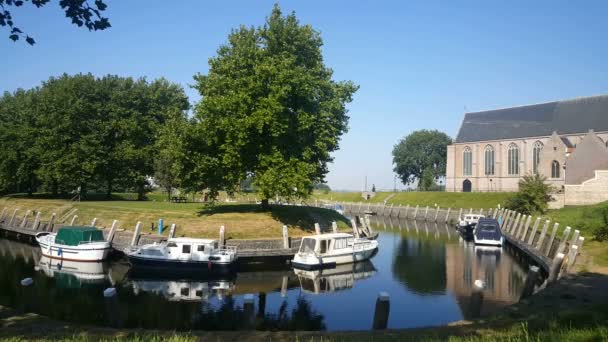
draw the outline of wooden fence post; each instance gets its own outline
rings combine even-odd
[[[437,222],[438,218],[438,215],[440,210],[440,206],[437,206],[435,215],[434,222]]]
[[[554,283],[559,279],[559,275],[565,255],[562,253],[557,253],[555,257],[552,262],[547,280],[547,284],[550,285]]]
[[[458,216],[457,220],[461,220],[462,218],[463,209],[461,208],[460,207]]]
[[[41,213],[39,210],[37,213],[33,224],[32,227],[33,230],[38,230],[38,227],[40,223],[40,219]]]
[[[550,256],[551,248],[555,239],[559,227],[559,223],[555,223],[553,229],[546,247],[545,248],[545,256],[549,257]]]
[[[77,221],[78,215],[74,215],[71,221],[70,226],[74,226]]]
[[[357,222],[353,219],[351,219],[351,223],[353,231],[355,237],[358,238],[360,237],[359,233],[356,223]]]
[[[451,210],[451,208],[448,208],[445,218],[445,223],[448,223],[449,221],[449,217]]]
[[[112,227],[111,225],[110,231],[107,236],[106,241],[112,242],[117,228],[118,228],[118,222],[117,220],[113,220]]]
[[[97,219],[98,218],[93,218],[92,222],[91,223],[91,227],[96,227]]]
[[[27,210],[20,225],[21,228],[24,228],[26,225],[28,218],[31,213],[31,210]]]
[[[546,220],[541,231],[539,239],[537,242],[536,247],[536,249],[542,252],[543,243],[547,233],[550,222],[550,220]]]
[[[314,224],[315,233],[318,235],[322,234],[321,233],[320,225],[317,223]]]
[[[576,245],[577,241],[578,243],[578,237],[579,239],[580,232],[579,230],[575,230],[572,238],[570,244],[570,246]]]
[[[558,247],[557,253],[564,253],[566,245],[571,229],[571,227],[567,226],[563,233],[560,243],[560,244]]]
[[[520,237],[520,240],[524,243],[531,223],[532,216],[528,214],[523,231]]]
[[[576,245],[574,245],[569,249],[568,256],[568,263],[567,268],[570,272],[571,267],[574,265],[576,258],[578,254],[578,248],[580,248]]]
[[[225,245],[225,226],[223,225],[221,225],[219,231],[219,244],[220,248],[223,248]]]
[[[170,230],[168,238],[170,238],[168,239],[174,238],[176,230],[176,224],[172,224]]]
[[[416,220],[417,218],[419,207],[419,205],[416,205],[416,206],[413,219]]]
[[[54,226],[56,218],[56,213],[52,213],[51,218],[47,226],[46,227],[46,231],[51,232],[55,231],[54,230]]]
[[[19,209],[15,209],[8,224],[10,227],[13,224],[14,220]]]
[[[142,224],[140,221],[138,221],[135,228],[131,242],[130,246],[136,246],[138,242]]]
[[[333,221],[332,224],[332,232],[334,233],[338,233],[338,227],[336,221]]]
[[[528,240],[528,244],[532,246],[537,232],[537,230],[540,224],[541,218],[539,217],[537,217],[533,226],[532,232],[530,237]]]
[[[283,247],[284,249],[288,249],[290,248],[289,243],[288,231],[288,227],[285,225],[284,224],[282,229],[283,241]]]

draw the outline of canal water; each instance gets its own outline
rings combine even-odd
[[[477,247],[463,241],[451,226],[386,220],[373,221],[375,230],[379,232],[379,251],[370,261],[321,271],[295,272],[287,266],[260,264],[241,268],[234,276],[214,279],[189,276],[167,276],[162,279],[155,276],[130,272],[126,260],[119,259],[106,263],[71,263],[41,258],[38,247],[0,238],[0,304],[66,321],[104,326],[180,330],[234,330],[252,328],[263,330],[367,330],[372,328],[375,304],[379,291],[390,294],[390,309],[388,328],[404,328],[443,325],[453,321],[484,316],[516,302],[521,294],[528,265],[503,248]],[[112,300],[104,299],[103,292],[107,287],[115,287],[118,295]],[[486,283],[483,292],[473,292],[476,279]],[[19,280],[32,277],[35,283],[29,287],[22,287]],[[243,306],[246,299],[253,300],[253,313]]]

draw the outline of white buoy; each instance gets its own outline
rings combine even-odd
[[[116,289],[112,287],[113,288],[109,288],[105,289],[103,293],[105,299],[106,298],[110,298],[115,296],[117,292],[116,293]]]
[[[486,288],[485,287],[485,282],[482,280],[479,279],[474,281],[474,286],[480,289]]]
[[[22,279],[20,283],[21,283],[22,286],[31,286],[34,282],[32,278],[26,278]]]

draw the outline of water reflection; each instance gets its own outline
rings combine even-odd
[[[376,273],[376,269],[371,261],[367,260],[366,261],[354,264],[338,265],[335,268],[322,270],[310,270],[310,271],[298,269],[293,270],[299,279],[301,288],[306,292],[317,294],[322,293],[339,291],[352,288],[357,280],[359,280],[371,277]]]
[[[35,269],[42,272],[49,278],[55,278],[56,283],[59,287],[70,288],[80,288],[89,284],[104,284],[108,279],[108,263],[88,262],[77,262],[52,259],[42,255]]]

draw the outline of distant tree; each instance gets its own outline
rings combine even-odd
[[[179,176],[181,172],[185,140],[189,123],[185,113],[178,110],[170,113],[170,116],[164,125],[160,128],[155,147],[156,152],[156,156],[154,160],[154,181],[167,192],[168,198],[170,201],[172,190],[180,186],[180,180]]]
[[[348,116],[346,107],[358,87],[351,82],[337,82],[332,79],[332,70],[324,65],[321,51],[322,41],[319,33],[309,26],[300,24],[294,13],[284,17],[276,4],[264,26],[256,28],[240,27],[229,35],[227,44],[218,49],[217,56],[210,59],[208,75],[195,75],[195,86],[203,98],[195,108],[196,127],[187,154],[191,164],[185,177],[189,186],[201,189],[208,188],[212,194],[222,190],[232,192],[246,176],[252,176],[262,198],[262,206],[268,206],[268,199],[276,195],[286,198],[309,196],[315,182],[321,182],[328,171],[327,164],[332,160],[330,153],[337,149],[341,135],[347,131]]]
[[[331,188],[326,183],[320,182],[318,182],[313,185],[313,189],[316,190],[320,191],[326,194],[330,192],[331,190]]]
[[[435,180],[445,175],[447,152],[447,147],[452,141],[450,137],[446,134],[436,130],[420,130],[413,132],[404,138],[397,144],[393,147],[393,157],[394,171],[405,185],[413,184],[418,179],[418,186],[420,190],[424,190],[433,185]],[[424,179],[425,170],[428,178]]]
[[[554,187],[546,182],[546,177],[536,174],[527,174],[519,182],[519,191],[508,199],[505,206],[510,209],[528,215],[536,213],[541,214],[546,213],[548,206],[548,202],[552,199],[551,194],[555,191]]]
[[[376,192],[376,188],[374,183],[372,187],[372,192],[376,193],[374,192]]]
[[[102,0],[95,0],[94,5],[90,5],[88,1],[84,0],[62,0],[58,2],[60,6],[65,12],[65,16],[71,19],[72,23],[80,27],[84,26],[90,31],[103,30],[111,26],[107,18],[102,16],[102,12],[106,10],[107,6]],[[15,23],[12,15],[12,11],[11,7],[20,7],[29,2],[38,8],[42,7],[51,1],[49,0],[0,0],[0,26],[9,28],[9,39],[16,41],[23,37],[27,43],[31,45],[35,45],[35,40],[31,37],[23,32]]]

